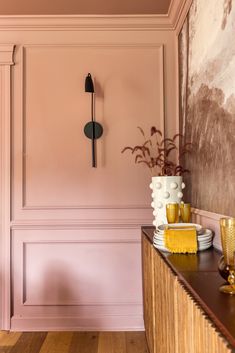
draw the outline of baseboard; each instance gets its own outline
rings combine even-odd
[[[11,320],[11,331],[25,331],[23,332],[32,331],[144,331],[144,324],[142,316],[110,316],[94,317],[86,318],[70,317],[44,318],[46,317],[38,318],[17,317],[13,316]]]

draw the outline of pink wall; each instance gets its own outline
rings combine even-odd
[[[177,79],[176,40],[172,31],[136,29],[115,30],[107,28],[101,30],[83,29],[72,30],[69,26],[60,31],[64,21],[52,32],[48,26],[42,30],[29,29],[35,19],[30,19],[27,29],[22,31],[12,28],[0,33],[0,43],[16,43],[12,73],[12,130],[11,141],[4,146],[8,152],[12,148],[12,162],[8,171],[12,176],[11,202],[12,216],[4,236],[5,241],[10,244],[9,232],[12,231],[12,253],[5,251],[4,259],[6,267],[12,265],[12,292],[13,307],[10,308],[10,282],[7,278],[3,283],[6,308],[2,327],[17,330],[83,329],[112,330],[143,329],[141,275],[140,226],[151,223],[149,176],[144,167],[135,165],[130,155],[121,155],[121,149],[127,145],[142,141],[136,126],[142,126],[145,130],[153,124],[168,131],[175,131],[177,127]],[[92,72],[97,86],[96,109],[96,119],[104,125],[104,135],[98,142],[98,169],[91,169],[91,143],[83,136],[83,127],[90,117],[90,97],[84,90],[84,79],[88,72]],[[5,165],[11,161],[6,158]],[[12,313],[11,321],[9,315],[10,309]],[[7,199],[3,204],[8,206]]]
[[[83,46],[66,44],[55,46],[26,46],[23,50],[23,92],[24,98],[23,142],[24,153],[22,182],[23,190],[23,205],[25,209],[66,207],[91,208],[121,208],[132,205],[141,207],[147,205],[149,201],[147,190],[147,173],[144,168],[137,168],[129,157],[121,155],[122,147],[139,140],[137,126],[149,126],[156,123],[163,127],[162,106],[162,50],[161,46],[121,45],[109,44],[102,47],[98,45]],[[91,144],[83,132],[83,128],[90,119],[90,95],[84,92],[84,82],[87,72],[91,72],[97,87],[96,102],[96,119],[104,126],[104,136],[97,141],[97,169],[91,168]],[[15,191],[17,188],[19,179],[15,176]]]

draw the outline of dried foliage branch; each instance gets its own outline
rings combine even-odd
[[[123,153],[129,150],[135,157],[135,164],[145,164],[150,170],[152,175],[165,176],[172,176],[181,175],[185,173],[189,173],[189,170],[183,168],[179,161],[186,153],[192,153],[192,143],[188,142],[185,142],[184,136],[181,134],[175,134],[172,139],[170,138],[163,138],[163,133],[154,126],[150,130],[150,137],[146,138],[144,130],[140,127],[138,127],[139,130],[144,139],[143,145],[137,145],[133,147],[128,146],[124,148],[121,152]],[[173,151],[178,155],[174,158],[172,157]]]

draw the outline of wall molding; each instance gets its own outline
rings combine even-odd
[[[167,15],[46,15],[34,15],[22,16],[0,16],[0,30],[16,30],[31,31],[35,30],[39,31],[44,30],[50,31],[59,30],[67,31],[82,30],[132,30],[173,30],[170,17]]]
[[[151,218],[141,219],[125,219],[127,220],[121,219],[122,220],[114,219],[105,219],[107,220],[91,219],[87,220],[87,219],[76,220],[72,219],[48,220],[24,220],[12,221],[10,225],[11,229],[56,229],[54,230],[63,229],[136,229],[140,228],[143,224],[146,225],[152,225],[152,216]]]
[[[79,209],[90,210],[111,209],[115,210],[118,209],[122,210],[139,209],[150,209],[150,206],[145,204],[134,204],[120,205],[116,204],[104,205],[87,205],[83,204],[71,205],[39,205],[27,204],[26,189],[27,185],[26,176],[26,158],[27,154],[26,145],[26,95],[24,83],[26,79],[25,65],[27,49],[46,48],[92,48],[96,49],[105,48],[114,49],[118,48],[137,49],[152,49],[156,50],[156,56],[159,57],[160,67],[160,76],[157,78],[160,83],[161,89],[160,105],[162,131],[165,131],[165,106],[164,83],[164,45],[156,43],[111,43],[103,42],[96,44],[98,43],[85,43],[71,44],[29,44],[21,47],[21,90],[21,126],[22,135],[21,142],[22,157],[21,176],[21,210],[34,210],[39,211],[52,210],[74,210]]]
[[[104,275],[107,279],[98,283],[103,289],[110,275],[110,271],[114,271],[113,275],[124,277],[119,271],[120,266],[124,270],[129,262],[129,252],[133,253],[137,248],[140,253],[141,232],[123,230],[112,233],[108,230],[99,232],[87,231],[66,231],[62,232],[52,231],[47,233],[43,229],[36,231],[13,230],[12,235],[12,251],[15,255],[12,268],[12,277],[14,284],[13,300],[14,306],[14,314],[11,320],[11,330],[37,330],[40,326],[57,330],[75,328],[76,330],[86,328],[91,331],[94,327],[106,330],[119,329],[143,329],[141,290],[136,297],[131,295],[131,290],[123,291],[122,286],[117,290],[108,290],[103,297],[101,288],[96,294],[93,290],[85,295],[84,288],[74,296],[75,287],[62,282],[55,282],[55,286],[51,285],[54,295],[46,297],[44,286],[53,274],[49,271],[54,271],[56,279],[60,273],[61,278],[66,278],[66,265],[74,263],[74,259],[78,256],[94,250],[98,257],[84,255],[77,264],[78,268],[73,270],[79,280],[84,281],[79,269],[85,258],[88,262],[87,266],[92,267],[100,257],[105,256],[106,269]],[[78,253],[74,251],[72,256],[73,260],[64,263],[63,267],[56,267],[48,269],[49,273],[45,272],[45,265],[40,265],[42,252],[47,251],[47,262],[61,256],[65,245],[69,248],[80,249]],[[38,285],[33,272],[28,271],[26,263],[30,264],[38,250],[39,281]],[[32,291],[28,290],[34,282],[36,287],[42,283],[42,293],[36,294]],[[66,289],[64,296],[57,296],[57,288],[63,288],[64,284]],[[119,265],[118,254],[124,254],[123,263]],[[115,260],[109,255],[110,249],[115,249]],[[139,287],[134,278],[132,285]],[[58,255],[51,256],[51,252]],[[138,259],[135,254],[133,259]],[[94,277],[88,277],[87,281]],[[71,256],[67,254],[67,259]],[[110,264],[114,262],[114,267]]]
[[[203,210],[195,208],[193,208],[192,211],[195,215],[197,215],[210,219],[217,221],[221,220],[220,219],[220,218],[227,217],[228,217],[228,216],[220,214],[215,213],[208,211]]]
[[[107,209],[114,210],[118,209],[122,210],[139,209],[150,209],[150,206],[146,204],[140,205],[135,204],[125,205],[75,205],[70,205],[66,206],[52,205],[33,206],[24,206],[24,204],[23,203],[22,209],[27,210],[34,210],[38,211],[49,210],[60,210],[83,209],[95,209],[93,210],[100,209]]]
[[[14,63],[13,58],[14,48],[14,44],[5,44],[7,45],[1,44],[0,47],[0,65],[13,65]]]
[[[96,299],[89,300],[85,299],[81,300],[60,300],[59,303],[50,302],[44,302],[32,300],[27,297],[25,288],[27,280],[27,276],[26,257],[26,247],[29,245],[49,245],[74,244],[72,245],[81,244],[90,245],[97,244],[101,244],[105,245],[111,243],[113,247],[116,244],[141,244],[141,239],[130,237],[125,238],[127,239],[116,237],[112,238],[107,236],[107,235],[98,240],[97,237],[91,236],[87,239],[86,235],[77,239],[62,239],[58,240],[48,239],[49,240],[41,239],[37,239],[33,241],[27,240],[20,241],[21,254],[22,258],[22,272],[21,301],[21,305],[26,306],[75,306],[79,307],[102,306],[138,306],[142,308],[142,301],[126,300],[121,300],[117,297],[112,297],[97,301]],[[94,293],[94,299],[96,296]]]
[[[189,11],[192,4],[193,0],[186,0],[184,8],[183,8],[180,16],[176,26],[176,34],[178,38],[178,34],[179,35],[184,23]]]
[[[142,30],[140,31],[147,30],[174,31],[185,6],[188,0],[172,0],[167,14],[128,15],[13,15],[0,16],[0,30],[18,30],[29,31],[38,30],[36,31],[45,30],[51,31],[58,30],[68,31],[79,30]]]
[[[176,31],[176,35],[178,36],[183,24],[191,5],[193,0],[172,0],[169,8],[168,15],[171,20],[172,25],[174,30]]]
[[[10,229],[11,207],[11,183],[10,179],[11,171],[11,67],[14,63],[13,61],[14,47],[13,43],[8,45],[0,45],[0,89],[1,93],[0,102],[0,124],[1,128],[0,137],[0,158],[1,168],[0,185],[1,197],[0,201],[1,205],[0,239],[1,251],[0,261],[1,265],[1,286],[0,291],[1,295],[0,300],[0,328],[6,330],[10,328],[10,268],[11,259],[10,256]]]

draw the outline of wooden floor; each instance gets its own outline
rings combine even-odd
[[[0,353],[148,353],[145,338],[145,332],[26,332],[24,333],[0,331]]]

